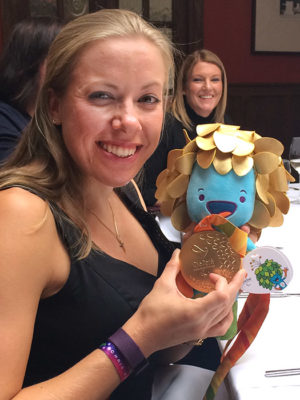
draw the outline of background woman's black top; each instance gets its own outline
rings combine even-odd
[[[13,151],[17,144],[21,134],[24,129],[28,124],[32,118],[28,114],[24,114],[9,104],[4,102],[0,101],[0,162],[4,161],[11,153]]]

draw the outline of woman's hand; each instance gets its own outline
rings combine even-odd
[[[179,260],[179,250],[175,250],[161,277],[156,282],[151,292],[145,297],[137,311],[130,320],[127,321],[123,327],[126,332],[133,338],[140,347],[146,357],[156,351],[183,343],[212,336],[220,336],[226,333],[232,321],[232,306],[245,277],[245,271],[241,270],[237,273],[231,282],[227,283],[226,279],[216,274],[210,274],[210,279],[215,283],[215,290],[211,292],[203,298],[191,299],[187,298],[181,294],[176,285],[176,277],[179,272],[180,267]]]
[[[255,229],[247,224],[240,226],[240,229],[247,233],[249,238],[251,239],[253,243],[256,243],[258,240],[260,236],[261,230],[257,229]]]

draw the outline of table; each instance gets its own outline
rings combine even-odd
[[[281,399],[291,400],[300,399],[300,375],[284,377],[264,377],[266,370],[289,368],[300,368],[300,317],[300,295],[277,298],[271,298],[269,313],[256,338],[247,351],[230,371],[226,379],[230,400],[277,400]],[[281,227],[264,229],[261,237],[257,244],[259,246],[270,246],[277,247],[286,254],[291,262],[294,272],[293,279],[283,293],[300,293],[300,236],[299,232],[300,218],[300,204],[291,203],[290,211],[285,217],[284,223]],[[297,192],[294,187],[299,188],[299,184],[292,184],[288,194],[291,199]],[[246,299],[238,299],[238,305],[240,311]],[[226,341],[221,341],[219,346],[223,349]]]

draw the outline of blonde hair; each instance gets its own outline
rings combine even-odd
[[[157,179],[157,190],[155,195],[161,205],[161,210],[164,215],[170,216],[175,229],[185,231],[191,222],[188,213],[186,203],[186,195],[190,177],[195,161],[201,168],[206,169],[213,165],[219,174],[224,175],[233,170],[239,176],[245,176],[253,167],[256,177],[256,195],[254,209],[249,225],[256,229],[261,229],[267,226],[280,226],[283,221],[282,213],[286,214],[289,209],[289,200],[286,194],[288,187],[288,181],[294,181],[293,177],[285,170],[282,160],[283,145],[277,139],[266,137],[262,137],[254,131],[241,131],[239,127],[215,123],[215,124],[197,125],[197,137],[191,141],[185,131],[187,143],[183,149],[172,150],[169,154],[167,168],[161,172]]]
[[[191,129],[193,126],[192,122],[188,115],[185,107],[183,94],[188,78],[196,64],[200,61],[214,64],[220,69],[222,78],[223,88],[221,98],[216,108],[213,122],[217,122],[224,123],[224,117],[227,101],[227,80],[225,68],[222,62],[217,55],[210,51],[205,49],[197,50],[187,56],[183,62],[177,76],[175,95],[172,104],[172,112],[176,119],[180,120],[187,129]]]
[[[16,150],[0,171],[0,188],[17,184],[29,187],[41,194],[45,199],[59,203],[70,219],[71,223],[80,228],[81,232],[79,257],[83,257],[88,254],[91,248],[90,237],[83,216],[83,201],[80,191],[80,186],[82,177],[80,171],[70,156],[62,138],[60,127],[54,125],[49,110],[49,91],[53,90],[58,97],[63,96],[72,78],[72,72],[83,50],[93,41],[119,37],[141,37],[153,43],[159,50],[164,61],[166,70],[165,93],[166,99],[168,94],[168,86],[174,77],[173,49],[171,43],[165,35],[134,13],[126,10],[112,9],[105,9],[94,13],[84,15],[67,24],[61,31],[54,41],[49,51],[45,80],[39,95],[35,114],[28,128],[24,133]]]

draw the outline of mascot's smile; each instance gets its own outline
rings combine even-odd
[[[227,212],[231,213],[228,215],[233,215],[237,208],[237,204],[233,202],[229,201],[208,201],[206,205],[206,207],[210,214],[218,214],[222,212]]]

